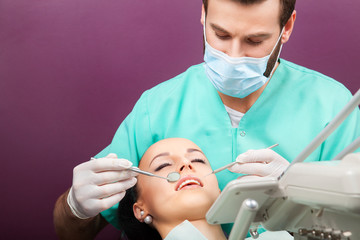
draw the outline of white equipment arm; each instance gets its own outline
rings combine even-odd
[[[307,239],[356,240],[360,239],[360,153],[347,155],[342,161],[299,163],[290,168],[282,179],[278,180],[274,179],[248,180],[249,181],[235,180],[228,184],[208,212],[206,217],[209,223],[218,224],[234,222],[243,203],[250,198],[258,203],[258,210],[250,222],[244,222],[239,225],[235,224],[232,231],[236,231],[238,235],[245,236],[249,228],[244,229],[242,225],[255,229],[260,225],[270,231],[278,231],[285,230],[294,234],[294,238],[300,240]],[[238,228],[242,230],[239,234]],[[234,237],[229,239],[239,239]]]

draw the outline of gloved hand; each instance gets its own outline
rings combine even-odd
[[[262,149],[258,150],[249,150],[244,153],[239,155],[236,159],[238,163],[229,168],[230,171],[238,173],[247,174],[254,176],[267,177],[278,177],[285,171],[289,164],[289,162],[282,157],[271,149]]]
[[[137,180],[135,177],[137,174],[131,171],[126,171],[126,169],[132,166],[131,162],[127,160],[117,158],[116,154],[110,154],[104,158],[100,158],[85,162],[75,167],[73,171],[73,184],[70,190],[67,198],[67,202],[74,215],[82,219],[90,218],[111,207],[120,201],[125,195],[126,190],[130,188],[136,184]]]

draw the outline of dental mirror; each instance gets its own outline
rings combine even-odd
[[[167,180],[170,182],[175,182],[179,180],[180,178],[180,173],[176,172],[172,172],[167,175]]]

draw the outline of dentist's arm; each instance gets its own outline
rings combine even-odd
[[[71,211],[69,206],[67,202],[67,198],[69,189],[57,199],[55,206],[54,213],[54,220],[55,230],[57,235],[59,239],[80,240],[87,240],[94,239],[99,232],[108,224],[106,220],[99,214],[93,217],[86,219],[81,219],[75,216]]]
[[[96,235],[107,223],[99,213],[111,207],[120,201],[125,196],[125,191],[136,184],[136,173],[125,170],[133,165],[130,161],[123,159],[118,159],[115,154],[109,154],[107,157],[93,160],[83,163],[75,167],[73,173],[73,184],[71,188],[59,198],[55,205],[54,214],[54,223],[56,232],[60,239],[93,239]]]
[[[274,151],[270,149],[262,149],[258,150],[249,150],[244,153],[239,155],[236,160],[239,164],[236,164],[229,168],[230,171],[238,173],[247,174],[251,176],[266,177],[278,177],[285,171],[289,164],[289,162],[281,156]]]

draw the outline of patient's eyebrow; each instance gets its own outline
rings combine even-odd
[[[195,152],[196,151],[201,153],[204,154],[201,150],[193,148],[188,148],[187,151],[188,153]]]
[[[155,156],[151,161],[149,165],[150,166],[155,159],[162,156],[168,156],[171,154],[168,152],[164,152],[162,153],[161,153]]]

